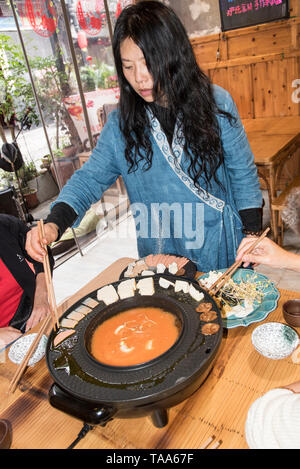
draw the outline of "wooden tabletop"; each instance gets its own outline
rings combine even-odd
[[[300,116],[288,116],[286,117],[277,117],[250,119],[243,119],[243,122],[254,157],[256,165],[269,165],[274,163],[282,154],[285,158],[285,150],[289,151],[300,144]]]
[[[169,411],[169,424],[161,429],[155,428],[149,418],[129,419],[114,419],[104,427],[96,427],[77,445],[78,449],[100,448],[109,450],[118,449],[196,449],[212,435],[223,441],[220,448],[227,449],[247,449],[244,434],[244,428],[248,409],[253,401],[270,389],[288,384],[300,379],[300,366],[293,363],[291,357],[276,361],[265,358],[256,352],[251,343],[251,334],[257,323],[249,326],[226,330],[212,372],[198,391],[191,397]],[[48,372],[44,359],[33,367],[27,369],[18,388],[12,396],[7,394],[8,385],[16,369],[15,365],[8,360],[6,352],[0,355],[0,417],[10,421],[13,429],[12,449],[51,449],[68,447],[82,428],[82,422],[55,409],[48,404],[48,391],[53,381]],[[121,272],[132,259],[123,258],[113,264],[59,307],[61,313],[81,298],[102,285],[117,280]],[[281,296],[276,310],[271,313],[264,322],[275,321],[284,322],[282,314],[282,304],[289,299],[299,297],[299,293],[280,289]]]

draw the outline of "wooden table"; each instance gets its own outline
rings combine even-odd
[[[241,327],[228,330],[223,339],[212,372],[198,391],[190,398],[170,410],[169,415],[169,424],[161,429],[155,428],[149,418],[131,419],[116,419],[108,423],[104,428],[96,426],[76,447],[80,449],[96,448],[109,449],[197,449],[212,435],[221,440],[223,449],[247,449],[244,434],[244,427],[248,409],[253,401],[272,388],[295,382],[300,379],[300,366],[293,363],[290,357],[283,360],[274,361],[263,357],[256,352],[251,343],[251,334],[257,323],[245,328]],[[44,359],[32,368],[28,368],[16,392],[12,395],[7,394],[8,385],[17,367],[3,355],[0,359],[0,418],[9,419],[13,428],[12,449],[29,449],[67,448],[76,437],[82,426],[81,422],[51,407],[48,401],[48,391],[53,381],[48,372]],[[105,284],[116,280],[131,259],[124,258],[117,261],[58,308],[62,312],[91,291]],[[271,313],[265,321],[275,321],[284,322],[281,310],[283,302],[289,299],[299,297],[299,293],[281,290],[281,296],[277,309]]]
[[[275,241],[278,242],[278,213],[271,208],[272,201],[277,196],[277,186],[281,172],[285,164],[288,160],[300,147],[300,116],[289,116],[287,117],[277,117],[250,119],[244,119],[243,122],[255,160],[259,176],[265,181],[268,192],[271,214],[271,227]]]

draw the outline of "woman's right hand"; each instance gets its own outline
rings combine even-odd
[[[251,246],[256,239],[250,238],[244,238],[241,243],[238,249],[236,259],[238,261],[243,260],[243,262],[248,264],[250,263],[267,265],[276,268],[285,268],[287,262],[288,252],[275,243],[269,238],[263,238],[258,245],[250,254],[246,254],[246,252]]]
[[[26,245],[25,243],[25,248],[29,256],[33,259],[39,262],[43,262],[44,258],[46,254],[46,250],[41,244],[38,227],[33,227],[27,234]],[[58,228],[56,224],[52,223],[45,223],[44,226],[44,237],[42,240],[42,244],[45,246],[50,244],[56,240],[58,236]]]

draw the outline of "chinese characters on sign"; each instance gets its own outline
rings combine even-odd
[[[229,7],[226,12],[227,16],[231,16],[235,14],[240,14],[245,13],[252,10],[257,10],[261,8],[264,8],[269,7],[274,5],[278,5],[282,4],[282,0],[250,0],[250,1],[237,5]]]

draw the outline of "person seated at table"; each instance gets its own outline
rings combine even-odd
[[[45,224],[45,245],[54,242],[71,225],[77,227],[84,214],[121,175],[127,190],[136,227],[139,257],[159,253],[179,254],[193,261],[201,272],[227,267],[234,262],[237,249],[243,237],[250,233],[259,233],[261,229],[262,196],[253,155],[233,99],[227,91],[212,83],[199,67],[191,43],[181,22],[172,9],[157,1],[142,1],[124,8],[114,27],[113,49],[120,90],[119,108],[111,112],[89,159],[69,180],[54,203]],[[32,257],[42,261],[44,253],[38,238],[38,232],[34,229],[28,234],[26,248]]]
[[[243,264],[246,268],[250,263],[255,264],[263,264],[275,268],[292,270],[300,273],[300,255],[290,252],[279,246],[269,238],[264,238],[254,250],[249,254],[244,254],[246,250],[250,247],[253,242],[253,238],[250,237],[243,240],[238,250],[236,260],[240,260],[243,259],[244,263]],[[282,211],[282,218],[286,225],[293,229],[300,237],[300,189],[294,189],[294,191],[290,194],[286,206]]]
[[[42,264],[29,257],[25,249],[26,234],[30,229],[25,223],[13,216],[4,214],[0,214],[0,322],[0,349],[9,344],[38,323],[50,312],[49,308],[46,283]],[[53,259],[49,248],[49,257],[51,268],[53,268]]]

